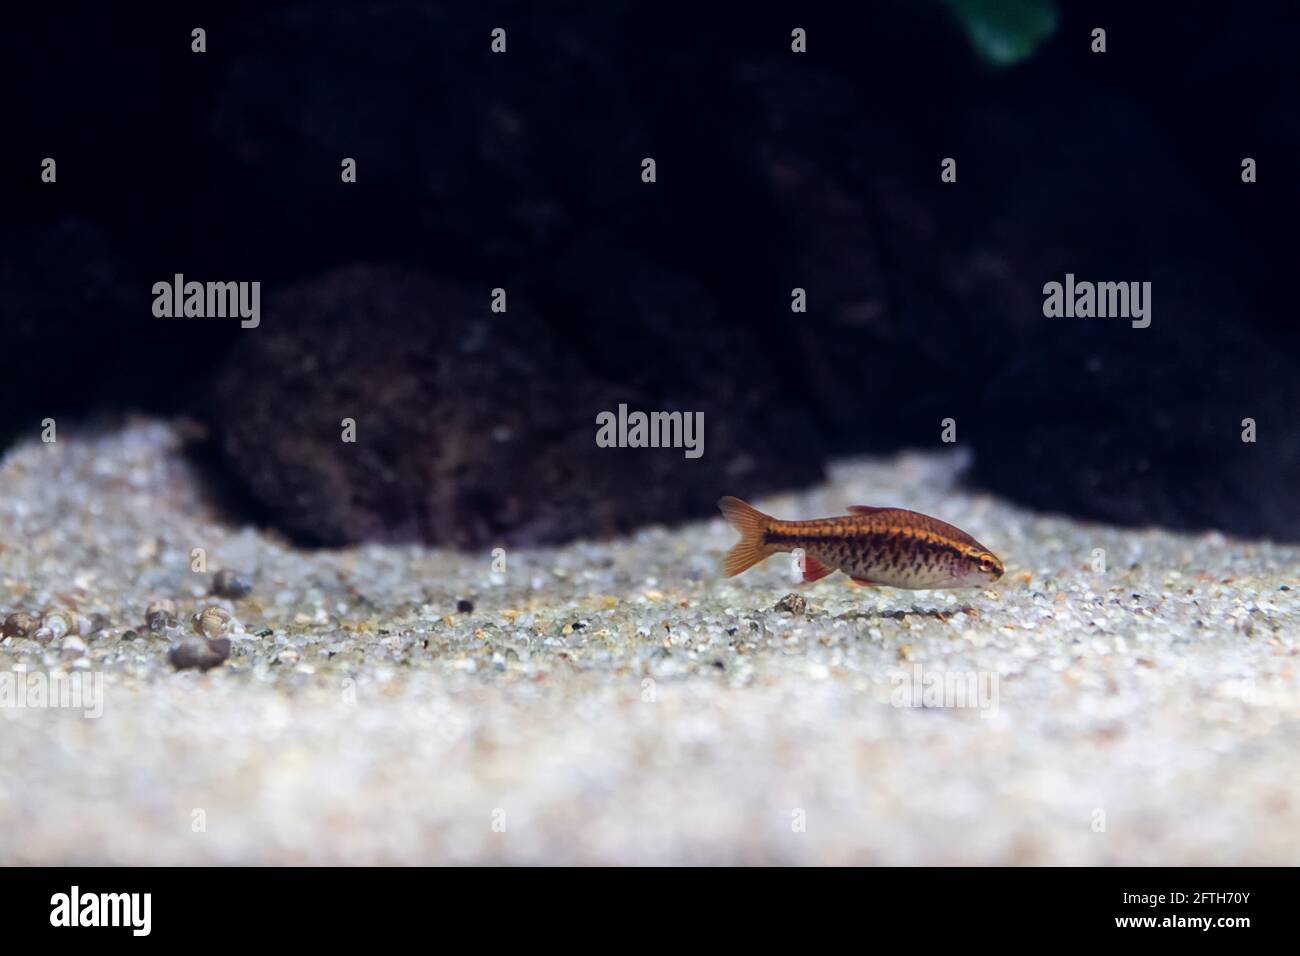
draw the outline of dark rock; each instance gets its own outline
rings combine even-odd
[[[169,650],[168,659],[177,670],[196,668],[205,671],[222,664],[229,656],[231,643],[228,638],[207,639],[200,637],[186,637]]]
[[[474,605],[472,601],[465,599],[457,600],[456,609],[458,613],[472,613],[474,609]]]
[[[707,406],[703,457],[687,460],[682,449],[600,448],[595,443],[597,415],[625,403],[633,410],[664,410],[664,395],[604,378],[595,359],[588,363],[550,335],[543,321],[522,301],[511,299],[506,314],[491,314],[487,290],[476,293],[412,273],[358,266],[286,290],[268,305],[263,326],[242,340],[218,380],[216,404],[223,444],[237,471],[287,528],[308,541],[335,544],[365,540],[418,540],[467,547],[548,542],[624,532],[644,523],[708,514],[719,488],[767,489],[806,482],[820,473],[816,456],[798,454],[800,435],[771,433],[771,423],[753,419],[750,409]],[[346,419],[354,420],[356,442],[343,442]]]

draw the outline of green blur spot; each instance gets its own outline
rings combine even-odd
[[[1055,0],[946,0],[947,4],[962,25],[972,45],[982,60],[997,67],[1008,67],[1026,58],[1055,31],[1061,13]]]

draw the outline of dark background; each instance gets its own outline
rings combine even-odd
[[[1034,507],[1104,520],[1300,540],[1300,398],[1296,305],[1297,17],[1286,4],[1068,3],[1050,35],[1018,63],[998,66],[979,54],[960,4],[902,0],[859,4],[228,3],[167,9],[61,4],[11,14],[0,41],[6,96],[0,271],[0,442],[38,434],[42,417],[92,423],[126,410],[189,414],[209,427],[194,453],[237,488],[242,516],[278,525],[307,543],[412,538],[463,546],[561,540],[708,514],[719,494],[749,495],[816,482],[831,455],[941,446],[941,419],[955,418],[959,443],[975,452],[970,483]],[[154,319],[151,286],[179,271],[189,279],[262,281],[262,327],[243,331],[236,320]],[[706,455],[596,448],[595,415],[622,402],[634,409],[705,412]],[[1152,327],[1138,330],[1122,319],[1043,318],[1041,286],[1070,272],[1090,281],[1152,281]],[[340,418],[357,419],[358,444],[340,444]],[[491,288],[509,292],[508,314],[488,312]],[[508,54],[490,54],[490,29],[508,30]],[[340,183],[342,157],[358,159],[358,183]],[[809,313],[790,313],[792,287],[807,289]],[[790,30],[807,29],[809,53],[790,53]],[[957,158],[958,183],[940,183],[940,160]],[[39,182],[44,156],[58,160],[58,184]],[[1090,53],[1092,27],[1107,28],[1108,52]],[[206,28],[208,53],[190,52],[192,27]],[[1240,182],[1244,156],[1258,160],[1259,182]],[[657,159],[658,183],[640,182],[644,156]],[[1258,443],[1240,441],[1244,417],[1258,421]],[[1014,22],[1020,3],[982,4]]]

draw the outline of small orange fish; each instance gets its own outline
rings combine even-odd
[[[986,585],[1001,577],[1005,568],[999,558],[964,531],[937,519],[905,509],[852,506],[846,516],[803,521],[784,521],[766,515],[740,499],[726,495],[717,502],[725,518],[743,536],[725,557],[724,570],[727,577],[737,575],[775,553],[803,550],[803,580],[813,582],[839,569],[859,585],[878,585],[914,589],[973,587]]]

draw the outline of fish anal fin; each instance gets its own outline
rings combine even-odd
[[[832,573],[832,569],[827,567],[810,555],[805,554],[803,558],[804,565],[803,580],[808,583],[814,582]]]
[[[850,576],[850,580],[853,585],[860,587],[870,587],[877,586],[877,583],[868,579]]]

